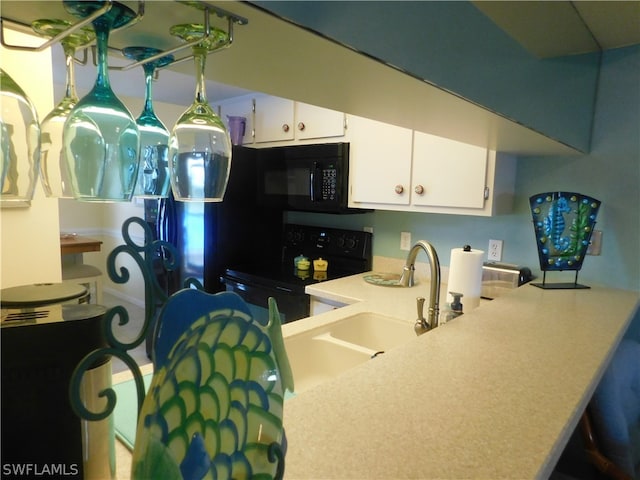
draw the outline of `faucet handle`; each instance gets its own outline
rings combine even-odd
[[[423,297],[418,297],[416,298],[417,304],[417,321],[424,323],[424,320],[425,321],[423,312],[424,308],[425,298]]]
[[[429,327],[424,316],[423,311],[424,307],[425,299],[424,297],[417,297],[416,302],[417,300],[417,319],[414,325],[414,330],[416,335],[420,335],[428,331]]]

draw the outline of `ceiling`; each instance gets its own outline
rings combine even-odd
[[[559,141],[403,72],[285,21],[244,1],[221,3],[235,14],[249,19],[249,26],[237,27],[233,48],[218,51],[207,59],[207,92],[210,103],[256,91],[293,99],[453,139],[502,151],[523,154],[564,155],[577,153],[576,149]],[[602,7],[594,17],[600,19],[610,19],[623,8],[622,20],[614,20],[615,27],[604,27],[605,34],[609,30],[626,31],[619,25],[637,17],[639,2],[509,2],[474,2],[498,24],[505,18],[519,18],[520,29],[501,25],[507,31],[537,33],[539,37],[552,37],[551,32],[563,34],[554,42],[566,48],[576,22],[575,5],[592,4]],[[202,22],[202,14],[192,6],[198,2],[169,2],[148,0],[144,21],[109,38],[115,50],[131,45],[152,45],[165,50],[176,46],[176,39],[166,34],[172,24]],[[186,61],[162,70],[153,90],[154,100],[186,106],[192,103],[195,88],[193,62]],[[2,0],[2,19],[28,32],[31,21],[41,17],[66,18],[60,2]],[[110,73],[111,85],[118,95],[142,98],[144,87],[141,69]],[[88,66],[76,68],[76,81],[80,97],[92,87],[95,80],[95,68],[90,61]],[[54,79],[60,86],[64,84],[64,65],[62,53],[58,50],[54,55]],[[629,34],[613,42],[597,40],[603,49],[640,41]],[[533,52],[535,42],[518,32],[518,40]],[[560,52],[542,55],[565,55],[581,51],[567,48]],[[536,9],[543,3],[543,12],[536,17],[528,9]],[[328,71],[338,71],[341,75],[327,75]],[[554,11],[556,7],[563,9],[563,15]],[[592,50],[599,46],[591,44],[585,48]]]
[[[530,52],[540,58],[556,57],[621,47],[640,43],[640,1],[481,1],[471,2],[483,13]],[[177,85],[189,85],[192,81],[189,74],[170,70],[162,70],[162,82],[156,82],[153,95],[165,102],[187,105],[193,100],[191,89],[176,88]],[[210,101],[217,101],[250,93],[250,90],[209,80],[207,91]],[[143,84],[131,81],[129,76],[115,73],[110,76],[113,87],[123,95],[139,97],[143,94]],[[76,84],[81,95],[92,87],[95,80],[95,68],[91,63],[86,66],[76,66]],[[65,81],[64,65],[58,61],[54,73],[54,82],[62,89]],[[11,13],[12,3],[24,11],[37,3],[4,2],[4,13]],[[59,59],[62,55],[61,48],[57,45],[60,52],[54,54]],[[118,58],[109,61],[117,66]],[[129,63],[120,59],[120,64]]]
[[[578,54],[640,44],[640,1],[473,1],[474,5],[530,52],[540,58],[546,58]]]

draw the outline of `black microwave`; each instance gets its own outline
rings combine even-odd
[[[260,205],[280,208],[287,210],[327,213],[358,213],[364,210],[348,208],[349,142],[272,147],[257,150],[258,164],[258,197]]]

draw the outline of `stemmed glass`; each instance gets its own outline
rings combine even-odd
[[[149,199],[167,197],[170,186],[168,159],[168,153],[170,133],[160,119],[155,115],[152,102],[152,84],[156,69],[167,65],[173,62],[173,56],[169,55],[143,64],[143,68],[145,76],[145,101],[143,111],[136,120],[140,134],[140,154],[138,176],[134,193],[136,197]],[[127,57],[138,61],[146,59],[161,52],[160,50],[154,48],[132,46],[123,49],[123,54]]]
[[[90,28],[86,27],[69,34],[60,41],[65,56],[66,68],[66,84],[64,97],[59,103],[45,118],[41,124],[41,152],[40,175],[45,194],[49,197],[73,198],[70,174],[65,157],[62,139],[64,125],[71,111],[78,102],[75,85],[74,58],[76,50],[92,41],[95,37],[94,31]],[[68,29],[72,23],[67,21],[56,19],[40,19],[32,22],[32,29],[37,33],[46,37],[53,37]]]
[[[124,104],[116,97],[111,88],[108,73],[107,51],[109,34],[111,30],[125,25],[136,17],[135,12],[125,5],[114,1],[110,9],[92,22],[96,35],[97,59],[97,77],[93,89],[77,103],[65,124],[63,138],[65,153],[70,171],[74,196],[77,200],[92,201],[130,201],[133,193],[137,177],[140,141],[138,128],[131,114]],[[82,18],[88,16],[103,6],[104,2],[94,1],[63,0],[64,6],[71,13]]]
[[[0,69],[0,156],[1,164],[0,181],[1,193],[0,198],[2,207],[28,207],[33,197],[37,180],[40,158],[40,127],[36,110],[33,104],[22,89],[4,70]]]
[[[177,121],[172,131],[170,142],[169,157],[172,190],[175,198],[181,201],[193,201],[216,202],[222,201],[227,185],[231,164],[231,142],[229,134],[223,122],[207,102],[205,77],[204,73],[207,54],[228,44],[228,34],[220,29],[210,28],[210,34],[205,38],[205,27],[200,24],[183,24],[171,26],[170,33],[188,42],[202,38],[203,40],[192,47],[196,68],[196,86],[194,102]]]

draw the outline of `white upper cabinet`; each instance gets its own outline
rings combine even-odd
[[[345,126],[345,113],[282,98],[265,95],[257,95],[255,99],[255,143],[263,143],[314,140],[344,136]]]
[[[350,188],[350,206],[358,206],[363,203],[374,204],[367,208],[378,208],[379,204],[390,210],[394,206],[408,206],[410,201],[411,164],[412,158],[412,131],[408,129],[390,125],[369,119],[348,115],[348,124],[347,139],[350,143],[350,170],[349,174]]]
[[[329,109],[287,99],[263,94],[253,94],[222,101],[219,105],[220,114],[226,126],[230,125],[227,116],[241,116],[246,118],[246,129],[242,144],[255,144],[259,146],[285,145],[296,142],[307,143],[323,142],[327,139],[343,137],[345,133],[345,113]]]
[[[359,208],[487,216],[509,212],[512,207],[515,182],[516,159],[487,149],[358,117],[349,116],[347,137],[351,144],[350,152],[350,190],[349,207]]]
[[[257,94],[226,101],[220,105],[223,120],[227,123],[227,116],[237,115],[247,117],[247,127],[243,142],[257,147],[338,141],[350,142],[349,206],[355,208],[487,216],[511,211],[514,194],[516,159],[485,148],[352,115],[346,116],[348,126],[345,134],[345,113],[268,95]]]
[[[277,97],[269,96],[255,96],[255,143],[287,141],[294,139],[294,101]]]
[[[485,199],[486,177],[488,158],[488,149],[455,141],[420,132],[415,132],[413,141],[412,188],[412,203],[417,206],[446,207],[480,209],[484,207]]]
[[[339,137],[345,136],[345,113],[300,102],[295,102],[295,122],[296,138],[300,140]]]

